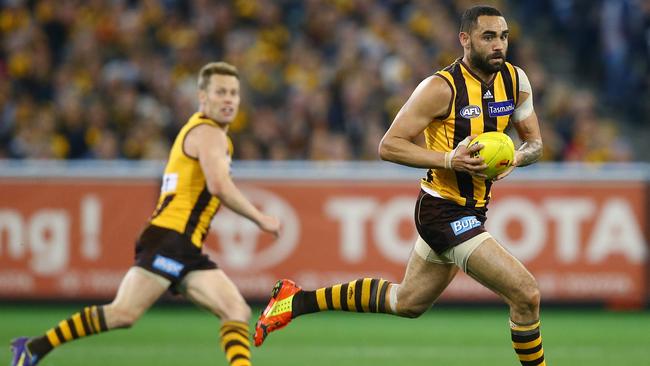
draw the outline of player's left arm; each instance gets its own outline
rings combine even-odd
[[[530,165],[536,162],[541,158],[543,146],[537,115],[533,112],[526,118],[514,124],[514,126],[519,136],[523,143],[515,152],[515,157],[513,163],[514,166],[519,167]],[[524,93],[520,93],[521,97]],[[529,94],[528,98],[532,98]]]
[[[513,114],[512,120],[519,137],[523,143],[515,152],[512,167],[495,178],[495,180],[501,179],[508,175],[516,167],[521,167],[533,164],[541,158],[543,149],[542,139],[538,119],[533,106],[533,97],[531,85],[525,73],[520,68],[516,67],[519,76],[519,80],[518,103]]]

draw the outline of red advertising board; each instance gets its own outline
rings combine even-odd
[[[206,250],[231,277],[248,298],[265,298],[277,278],[293,278],[307,289],[368,276],[400,281],[416,235],[413,223],[413,208],[419,187],[417,181],[300,181],[238,181],[244,192],[258,207],[281,218],[284,232],[277,240],[261,232],[251,223],[224,208],[215,216]],[[133,259],[133,243],[154,207],[158,189],[156,180],[44,179],[5,179],[0,182],[0,299],[44,299],[111,298]],[[488,229],[501,243],[525,264],[538,280],[544,301],[593,301],[643,303],[647,296],[647,194],[644,182],[577,183],[504,181],[496,184],[488,214]],[[466,301],[493,300],[497,297],[461,273],[444,293],[441,300]]]

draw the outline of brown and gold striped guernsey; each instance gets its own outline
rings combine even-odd
[[[433,120],[424,131],[427,149],[450,152],[467,136],[490,131],[503,132],[510,122],[511,116],[517,103],[519,86],[517,72],[514,66],[506,62],[490,83],[485,83],[468,68],[459,58],[454,63],[435,74],[447,82],[453,91],[447,115]],[[446,169],[430,169],[427,173],[427,177],[422,179],[421,185],[427,191],[466,207],[485,207],[489,201],[491,182],[464,173]]]
[[[182,128],[174,141],[164,173],[161,191],[157,206],[150,221],[153,225],[174,230],[189,237],[194,245],[201,248],[213,217],[216,213],[221,202],[208,191],[205,178],[198,159],[188,156],[183,149],[183,144],[186,136],[194,127],[204,124],[218,126],[218,124],[201,113],[196,112]],[[228,136],[228,157],[232,157],[233,145]]]

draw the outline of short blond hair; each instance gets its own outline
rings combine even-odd
[[[199,73],[198,86],[200,90],[204,90],[208,87],[210,80],[211,76],[216,74],[221,75],[228,75],[233,76],[239,79],[239,75],[238,71],[236,67],[226,62],[221,61],[219,62],[212,62],[207,64],[202,67]]]

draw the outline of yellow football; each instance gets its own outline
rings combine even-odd
[[[500,132],[486,132],[479,135],[470,142],[469,146],[479,143],[483,145],[484,147],[473,155],[476,156],[482,156],[487,167],[484,171],[488,179],[492,179],[509,168],[512,164],[514,156],[514,144],[509,136]]]

